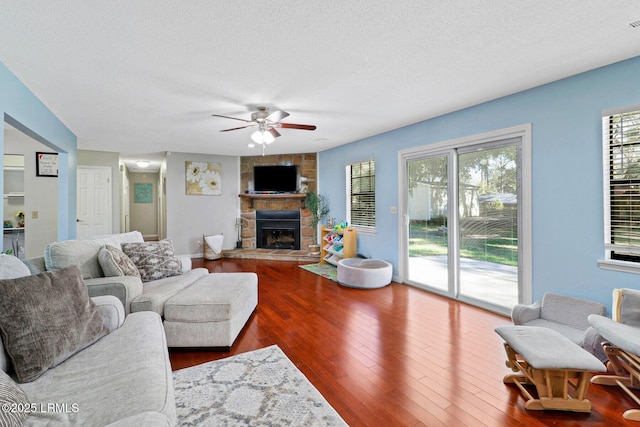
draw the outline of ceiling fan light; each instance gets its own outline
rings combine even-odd
[[[141,168],[145,168],[149,166],[150,164],[150,162],[148,161],[136,161],[137,166]]]
[[[264,143],[262,134],[260,131],[256,131],[251,135],[251,139],[256,143],[258,144],[262,144]]]
[[[267,132],[263,132],[262,135],[263,141],[267,144],[268,144],[272,143],[275,139],[273,135],[270,132],[266,131]]]

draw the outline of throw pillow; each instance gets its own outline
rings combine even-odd
[[[105,277],[126,276],[133,276],[141,278],[140,273],[135,265],[125,253],[118,249],[110,245],[105,245],[98,253],[98,260],[105,276]]]
[[[10,279],[20,277],[27,276],[31,274],[29,269],[27,265],[18,258],[14,256],[5,254],[0,254],[0,279]]]
[[[122,246],[124,252],[136,266],[141,275],[142,281],[145,282],[182,274],[182,266],[181,262],[175,255],[173,245],[169,239],[156,242],[134,243],[123,243]]]
[[[58,365],[74,354],[95,342],[108,332],[95,305],[91,300],[78,268],[74,266],[63,269],[15,279],[0,280],[0,330],[6,351],[11,359],[13,367],[19,382],[29,382],[35,380],[50,368]]]
[[[28,416],[29,400],[24,392],[4,371],[0,370],[0,425],[8,427],[21,427]]]

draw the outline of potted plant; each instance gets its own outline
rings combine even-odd
[[[328,199],[324,196],[311,191],[307,193],[305,200],[305,207],[310,210],[311,216],[311,226],[313,230],[313,243],[309,247],[310,253],[314,255],[319,254],[320,245],[318,244],[317,231],[318,223],[326,217],[330,210],[329,208]]]

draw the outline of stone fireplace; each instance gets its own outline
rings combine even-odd
[[[300,154],[241,157],[240,161],[241,173],[241,191],[242,249],[255,249],[264,247],[264,231],[258,236],[257,221],[258,223],[257,211],[294,211],[298,218],[299,229],[297,238],[298,242],[294,244],[294,248],[288,248],[289,244],[284,242],[289,239],[291,231],[272,233],[266,237],[272,240],[276,237],[276,241],[267,242],[266,246],[280,246],[269,248],[274,250],[282,249],[307,251],[309,245],[313,243],[313,231],[311,225],[311,216],[309,210],[304,207],[304,200],[307,194],[248,194],[248,190],[252,188],[253,176],[253,166],[258,165],[271,165],[292,164],[297,166],[299,176],[306,178],[304,183],[309,191],[316,191],[317,170],[315,153]]]
[[[300,250],[300,210],[256,210],[256,244],[257,248],[272,249],[279,249]]]

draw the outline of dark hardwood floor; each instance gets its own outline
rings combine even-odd
[[[212,272],[252,271],[259,275],[259,305],[229,352],[171,350],[171,362],[174,370],[277,344],[316,387],[350,426],[605,426],[640,425],[623,419],[622,412],[636,404],[618,388],[592,385],[587,396],[594,405],[590,414],[550,411],[529,411],[524,409],[524,400],[515,386],[502,384],[502,377],[511,372],[505,365],[506,358],[501,339],[493,330],[497,326],[511,323],[507,318],[408,286],[394,283],[382,289],[370,290],[349,289],[299,268],[296,261],[233,259],[206,261],[194,259],[194,267],[205,266]]]

